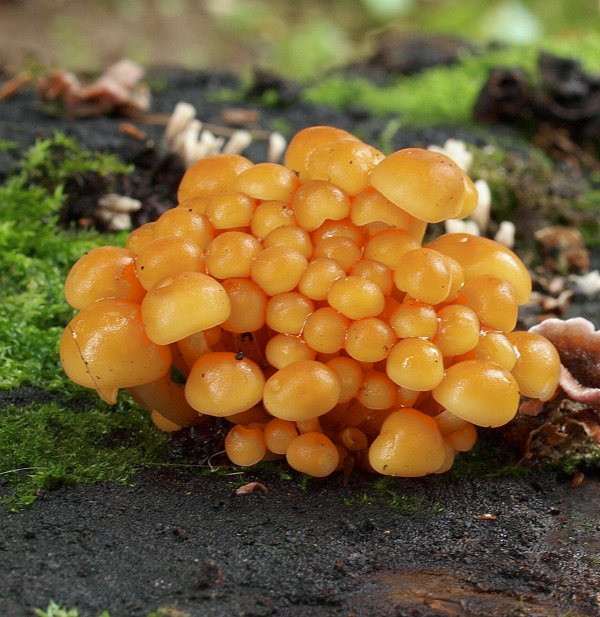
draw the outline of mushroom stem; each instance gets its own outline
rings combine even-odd
[[[138,386],[127,388],[127,391],[137,403],[150,412],[154,410],[165,418],[182,427],[200,423],[205,418],[186,402],[183,388],[172,381],[171,377],[167,375],[158,380]]]

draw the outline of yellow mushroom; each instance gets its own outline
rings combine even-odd
[[[231,303],[225,288],[217,281],[205,274],[197,272],[185,272],[160,280],[146,295],[141,305],[142,317],[149,338],[158,344],[164,345],[178,341],[195,333],[223,323],[228,319],[231,311]]]
[[[140,306],[130,301],[118,299],[102,299],[88,306],[78,313],[66,327],[61,338],[59,347],[61,363],[69,378],[83,386],[97,390],[102,399],[111,404],[115,404],[118,389],[141,385],[157,380],[168,372],[172,358],[169,347],[157,344],[148,338],[142,323]]]
[[[434,472],[443,464],[445,457],[444,441],[435,421],[424,413],[412,408],[406,408],[390,414],[383,423],[380,434],[372,443],[369,450],[369,462],[376,471],[385,475],[408,477],[420,477]]]

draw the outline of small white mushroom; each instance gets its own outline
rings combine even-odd
[[[205,130],[201,133],[199,141],[200,145],[204,145],[206,149],[207,155],[214,155],[220,153],[221,148],[224,143],[224,138],[217,138],[210,130]]]
[[[252,142],[253,138],[250,132],[246,130],[236,130],[231,136],[222,149],[223,154],[239,154],[245,150]]]
[[[117,231],[130,230],[132,227],[132,223],[130,215],[127,213],[124,212],[120,213],[115,213],[110,220],[107,225],[108,229],[111,231]]]
[[[495,235],[494,239],[501,244],[509,248],[514,247],[515,239],[515,233],[516,229],[514,224],[510,221],[502,221],[496,234]]]
[[[184,131],[187,127],[196,117],[196,110],[194,106],[185,102],[178,102],[170,118],[165,129],[164,138],[167,143],[173,143],[176,137]]]
[[[431,151],[442,153],[450,158],[466,172],[469,170],[473,160],[473,154],[468,150],[464,141],[453,139],[451,138],[446,140],[443,147],[434,144],[427,147]]]
[[[268,162],[272,162],[276,163],[280,160],[284,153],[287,146],[287,142],[285,138],[281,134],[277,132],[272,132],[269,137],[268,152],[267,158]]]
[[[109,193],[99,198],[98,205],[100,209],[109,211],[115,213],[129,213],[139,211],[143,204],[138,200],[126,196],[113,193]]]
[[[471,214],[471,219],[478,223],[479,229],[484,233],[487,229],[490,221],[491,203],[491,192],[488,184],[484,179],[480,179],[475,182],[475,186],[478,192],[478,203],[475,211]]]
[[[452,219],[447,219],[445,222],[445,229],[446,233],[465,233],[476,236],[480,235],[479,225],[474,221],[470,220]]]
[[[178,138],[174,144],[174,150],[184,161],[185,165],[188,166],[196,160],[195,155],[196,148],[202,129],[202,124],[199,120],[193,119],[188,125],[184,131],[179,134]]]
[[[590,297],[600,293],[600,270],[594,270],[582,275],[571,275],[569,279],[575,292]]]
[[[95,213],[96,218],[103,223],[109,231],[118,231],[127,230],[132,228],[132,223],[130,214],[126,212],[114,212],[106,209],[98,208]]]
[[[94,213],[96,218],[100,221],[105,224],[109,224],[115,213],[109,210],[102,208],[98,208]]]

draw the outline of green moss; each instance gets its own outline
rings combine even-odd
[[[379,501],[387,501],[391,508],[399,510],[405,514],[409,514],[426,513],[433,514],[441,512],[444,508],[439,502],[433,501],[429,498],[413,494],[404,494],[395,489],[395,478],[389,477],[384,477],[374,481],[375,495]]]
[[[496,49],[477,55],[467,55],[458,64],[447,67],[435,67],[413,76],[401,78],[387,85],[379,86],[366,79],[335,74],[321,79],[307,90],[305,95],[310,101],[342,108],[353,106],[363,107],[376,115],[397,114],[405,125],[416,126],[443,124],[464,124],[470,122],[473,106],[480,90],[486,79],[491,68],[500,67],[520,67],[527,71],[533,79],[539,52],[542,49],[562,55],[580,58],[589,70],[600,70],[600,35],[587,35],[576,40],[554,39],[546,41],[541,45]]]
[[[470,172],[472,178],[486,180],[492,193],[492,217],[496,223],[505,220],[514,221],[517,227],[517,243],[520,257],[528,262],[535,256],[531,242],[531,229],[551,225],[564,225],[579,229],[589,245],[598,244],[600,235],[600,223],[598,216],[600,197],[597,180],[580,176],[553,163],[545,153],[524,140],[505,139],[501,144],[492,138],[487,141],[494,147],[492,152],[469,146],[474,156]]]
[[[583,439],[583,443],[575,443],[566,447],[564,452],[556,452],[556,460],[548,464],[549,467],[565,473],[566,475],[571,476],[578,470],[600,470],[600,445],[591,442],[591,438]]]
[[[83,617],[77,608],[68,608],[59,604],[51,599],[48,606],[45,610],[39,608],[34,610],[35,617]],[[165,606],[148,613],[147,617],[190,617],[189,613],[180,610],[174,607]],[[111,617],[110,611],[105,610],[100,613],[98,617]]]
[[[72,264],[85,252],[98,245],[123,243],[123,236],[60,229],[57,225],[60,210],[64,202],[64,184],[76,174],[90,173],[108,175],[128,172],[129,168],[113,157],[81,150],[72,140],[58,134],[53,139],[40,141],[26,153],[20,166],[0,188],[0,287],[4,293],[0,306],[0,389],[13,389],[26,382],[46,391],[60,391],[62,406],[56,403],[32,404],[23,408],[9,407],[0,410],[0,474],[13,488],[5,503],[13,507],[30,503],[40,490],[81,482],[112,481],[127,482],[141,465],[163,459],[166,438],[152,428],[146,413],[126,402],[120,402],[113,411],[101,403],[94,393],[83,390],[68,380],[60,367],[57,350],[60,333],[74,312],[63,299],[63,283]]]
[[[8,140],[0,139],[0,153],[9,152],[17,149],[18,147],[18,143]]]
[[[91,151],[80,148],[75,140],[57,132],[52,138],[39,140],[26,152],[20,167],[20,177],[25,176],[29,182],[45,188],[50,191],[54,191],[69,179],[77,175],[93,173],[106,177],[129,173],[133,172],[133,167],[122,162],[114,155]]]
[[[123,399],[112,409],[96,401],[85,404],[85,398],[79,409],[75,404],[67,407],[53,402],[29,405],[23,408],[13,406],[5,407],[0,415],[0,475],[14,489],[2,502],[14,509],[31,503],[40,491],[66,485],[104,481],[128,483],[140,467],[164,460],[168,436],[153,429],[147,414]]]
[[[388,507],[408,515],[421,514],[434,514],[442,512],[444,508],[442,504],[427,497],[421,495],[417,495],[413,492],[408,493],[400,492],[397,487],[397,478],[387,476],[376,479],[372,484],[373,492],[364,493],[356,498],[345,500],[345,505],[374,506],[382,507],[383,506]]]
[[[34,610],[34,614],[38,617],[80,617],[80,613],[78,609],[65,607],[52,600],[51,600],[45,610],[39,608]],[[102,611],[98,617],[110,617],[110,613],[107,611]]]
[[[578,200],[573,204],[575,209],[583,215],[584,221],[580,228],[587,246],[596,246],[600,245],[600,220],[599,216],[600,210],[600,182],[594,186],[585,186]]]
[[[458,455],[451,469],[448,473],[457,478],[520,476],[527,475],[530,471],[520,463],[520,455],[495,431],[486,431],[480,430],[478,441],[472,450]]]
[[[60,210],[64,203],[64,187],[66,182],[76,174],[92,173],[106,175],[126,173],[131,169],[112,156],[82,151],[73,141],[57,134],[53,139],[38,141],[25,155],[19,168],[0,188],[0,287],[3,292],[3,301],[0,305],[0,359],[3,369],[0,379],[0,389],[10,389],[28,381],[40,387],[53,389],[68,386],[58,366],[56,347],[59,334],[74,312],[64,302],[62,291],[64,279],[73,263],[84,253],[97,245],[123,242],[120,236],[102,236],[98,233],[62,230],[57,227]]]

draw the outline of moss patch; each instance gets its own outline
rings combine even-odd
[[[115,157],[83,151],[70,139],[58,134],[54,139],[40,141],[25,154],[21,166],[0,188],[0,287],[3,292],[3,301],[0,305],[0,362],[3,367],[0,383],[2,389],[14,388],[27,381],[37,386],[52,389],[69,386],[58,365],[56,349],[58,336],[73,313],[63,299],[63,282],[72,264],[85,252],[98,245],[122,242],[122,238],[91,232],[61,230],[57,226],[64,200],[64,184],[76,173],[90,173],[113,174],[126,172],[129,168],[118,161]]]
[[[140,467],[165,459],[167,436],[152,429],[147,413],[122,400],[114,409],[98,403],[79,409],[54,403],[35,404],[20,408],[12,406],[3,409],[0,415],[0,476],[12,489],[2,502],[14,509],[31,503],[41,491],[72,484],[106,481],[127,483]]]
[[[361,107],[377,115],[395,114],[399,116],[405,126],[418,126],[469,123],[475,100],[490,70],[497,67],[520,67],[534,75],[538,54],[541,49],[560,55],[579,57],[588,70],[600,71],[600,36],[591,34],[577,39],[550,39],[540,46],[509,47],[491,50],[479,55],[466,55],[459,64],[447,67],[435,67],[413,76],[402,78],[383,86],[375,84],[365,78],[348,77],[342,74],[332,74],[307,89],[305,96],[312,102],[336,106],[340,108]]]
[[[398,480],[402,481],[402,479],[387,476],[381,477],[374,481],[372,485],[373,490],[367,493],[362,494],[360,497],[346,501],[346,505],[374,506],[387,507],[398,511],[405,515],[428,514],[436,514],[443,511],[444,507],[441,503],[423,495],[415,494],[412,490],[409,492],[403,492],[398,485]]]
[[[0,410],[0,478],[11,486],[4,502],[14,508],[31,502],[41,490],[67,484],[108,480],[125,483],[142,464],[164,457],[167,438],[152,429],[147,414],[128,402],[122,402],[113,410],[102,404],[92,392],[85,392],[66,378],[59,364],[57,349],[58,338],[74,311],[66,305],[63,296],[63,282],[72,264],[89,249],[102,244],[122,244],[123,237],[58,228],[60,210],[64,203],[63,185],[76,173],[114,174],[127,172],[128,168],[113,157],[81,150],[73,141],[58,134],[54,139],[40,141],[24,155],[21,166],[0,188],[0,287],[3,292],[3,301],[0,305],[0,389],[11,390],[26,382],[46,392],[60,392],[60,402],[36,403],[24,407],[10,406]]]

